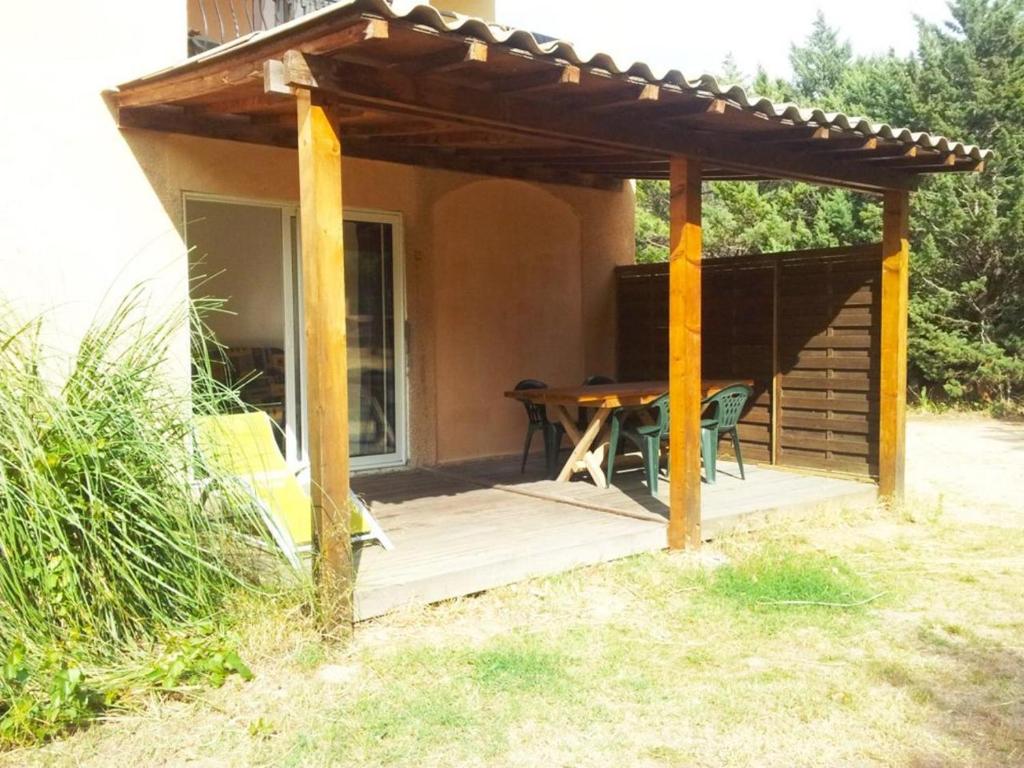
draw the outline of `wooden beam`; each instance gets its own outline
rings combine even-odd
[[[337,54],[363,48],[366,44],[388,40],[390,36],[390,29],[389,22],[383,19],[375,18],[365,18],[354,24],[327,35],[322,35],[305,48],[309,53],[324,54]]]
[[[580,86],[581,72],[579,67],[566,63],[560,63],[542,70],[503,78],[494,82],[492,87],[496,92],[511,94],[523,94],[538,93],[568,87]]]
[[[253,124],[247,116],[225,115],[193,115],[181,107],[167,106],[118,109],[118,125],[122,128],[150,130],[273,146],[293,148],[297,145],[295,127],[270,124]]]
[[[701,412],[701,263],[702,259],[701,208],[701,174],[700,161],[675,155],[670,164],[669,356],[669,388],[670,434],[669,453],[670,505],[668,544],[671,549],[696,548],[701,544],[700,416]]]
[[[613,191],[622,190],[622,181],[618,178],[584,173],[568,169],[547,168],[540,162],[532,164],[524,160],[508,162],[495,158],[464,156],[454,152],[422,147],[412,147],[364,139],[358,140],[346,140],[346,152],[349,156],[489,176],[527,180],[541,183],[558,184]]]
[[[388,39],[388,22],[380,19],[339,19],[343,27],[334,30],[311,27],[302,35],[283,42],[271,36],[247,51],[244,58],[228,62],[208,61],[191,62],[180,71],[161,78],[151,78],[126,84],[116,95],[118,107],[137,107],[164,104],[198,98],[250,83],[258,85],[264,77],[264,61],[278,59],[289,49],[299,49],[311,54],[335,53]]]
[[[822,126],[813,127],[803,126],[789,126],[791,127],[745,133],[744,139],[756,141],[767,145],[790,146],[802,146],[806,147],[808,143],[816,143],[828,140],[832,137],[832,133],[828,127]]]
[[[459,69],[465,67],[486,63],[488,59],[488,45],[482,41],[469,39],[464,44],[444,50],[411,59],[395,65],[395,69],[412,74],[430,74],[434,75]]]
[[[613,92],[602,98],[583,96],[578,102],[581,109],[594,114],[599,114],[620,109],[658,104],[661,90],[659,86],[651,83],[630,83],[630,90],[626,92]]]
[[[345,137],[378,137],[430,135],[446,129],[446,125],[431,121],[385,118],[361,122],[343,123],[343,129]]]
[[[653,150],[667,154],[682,154],[726,167],[763,174],[842,186],[877,193],[887,188],[910,189],[914,181],[907,176],[774,147],[766,147],[713,132],[662,127],[651,121],[624,120],[603,122],[581,112],[456,85],[439,80],[415,79],[402,74],[290,51],[283,57],[289,86],[316,90],[342,104],[382,109],[411,116],[441,119],[526,135],[571,140],[597,147],[626,151]]]
[[[979,173],[984,171],[985,167],[985,161],[971,158],[958,158],[953,164],[946,161],[940,163],[923,165],[916,165],[906,170],[914,174],[918,174],[948,172],[952,168],[959,172]]]
[[[855,135],[836,135],[829,142],[815,144],[807,147],[807,151],[822,152],[843,155],[852,155],[874,151],[879,147],[879,140],[875,137],[866,138]]]
[[[897,160],[911,160],[918,157],[919,151],[919,147],[913,145],[909,146],[903,145],[889,145],[878,148],[875,152],[867,153],[856,158],[857,162],[868,164],[875,162],[880,162],[891,163]]]
[[[671,123],[680,123],[692,121],[696,119],[714,115],[724,115],[729,107],[728,102],[721,98],[700,98],[676,103],[670,102],[658,113],[658,119]]]
[[[186,111],[195,114],[221,113],[226,114],[248,114],[264,112],[280,112],[285,106],[290,114],[294,114],[294,105],[291,99],[276,93],[270,92],[259,95],[217,100],[198,103],[192,103],[185,105]]]
[[[301,260],[307,357],[306,390],[312,499],[318,558],[316,564],[322,615],[329,631],[346,637],[352,631],[354,575],[350,535],[348,385],[343,225],[341,142],[335,117],[307,91],[296,95],[297,105],[301,227]]]
[[[943,167],[948,168],[957,165],[957,156],[952,153],[944,154],[925,154],[918,151],[912,155],[906,154],[888,159],[887,163],[888,167],[904,169],[916,169],[920,167]],[[869,162],[873,158],[866,158],[864,162]]]
[[[883,239],[881,293],[881,346],[879,461],[879,496],[891,500],[901,500],[904,492],[907,367],[908,282],[909,270],[909,195],[903,191],[891,191],[884,194],[883,211]]]
[[[471,129],[458,126],[454,127],[437,127],[433,133],[419,133],[400,135],[362,134],[367,137],[377,139],[389,145],[402,144],[412,146],[422,146],[443,147],[452,149],[486,147],[521,148],[532,146],[537,140],[510,136],[506,134],[480,129]]]

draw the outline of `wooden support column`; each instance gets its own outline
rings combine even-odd
[[[312,498],[317,547],[316,571],[323,618],[329,632],[346,637],[352,630],[354,576],[350,535],[349,478],[348,388],[342,192],[341,145],[336,121],[314,93],[299,89],[296,94],[297,104],[301,226],[301,260],[307,358],[306,381],[309,427],[308,434]]]
[[[772,373],[770,399],[770,462],[773,466],[779,463],[779,448],[781,408],[781,379],[779,346],[781,305],[780,296],[780,285],[782,265],[780,258],[774,258],[772,264],[772,335],[771,339]]]
[[[884,194],[881,305],[881,370],[880,393],[879,480],[879,496],[884,498],[900,501],[904,494],[906,394],[907,388],[907,338],[909,278],[909,194],[904,191],[889,191]]]
[[[670,162],[670,233],[669,298],[669,369],[670,441],[669,445],[670,507],[668,541],[669,549],[698,548],[701,541],[700,421],[702,388],[701,383],[701,171],[699,161],[685,156],[673,156]]]

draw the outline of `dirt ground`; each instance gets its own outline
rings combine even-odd
[[[913,415],[907,422],[907,491],[911,498],[940,498],[944,512],[956,518],[989,525],[1024,526],[1024,422],[1003,421],[976,415],[943,414],[939,415]]]

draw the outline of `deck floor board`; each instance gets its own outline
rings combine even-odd
[[[365,499],[396,545],[390,553],[373,546],[357,550],[356,616],[362,621],[400,608],[472,594],[509,583],[664,548],[666,541],[665,522],[668,512],[668,480],[661,482],[657,497],[649,495],[640,471],[625,464],[611,488],[601,489],[584,479],[561,484],[541,477],[539,461],[533,461],[526,474],[520,474],[518,461],[503,457],[429,469],[412,469],[353,477],[353,487]],[[703,530],[709,538],[771,514],[833,505],[867,503],[874,497],[875,485],[842,479],[804,474],[760,466],[748,466],[746,482],[739,479],[737,465],[722,461],[717,484],[702,486]]]

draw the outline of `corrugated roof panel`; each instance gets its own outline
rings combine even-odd
[[[646,63],[636,62],[622,67],[609,53],[584,51],[568,41],[541,39],[534,33],[455,14],[443,13],[428,5],[395,6],[385,0],[342,0],[334,4],[267,31],[251,33],[192,58],[183,64],[153,74],[132,83],[140,83],[265,41],[316,25],[333,16],[364,13],[426,26],[438,32],[455,33],[494,44],[523,50],[537,57],[561,60],[580,67],[601,69],[613,74],[642,79],[652,84],[673,86],[685,92],[727,100],[746,112],[762,114],[773,120],[824,127],[938,151],[982,162],[992,157],[992,151],[927,132],[917,132],[864,118],[786,103],[776,103],[747,91],[739,85],[721,85],[714,76],[707,73],[691,79],[674,69],[657,76]]]

